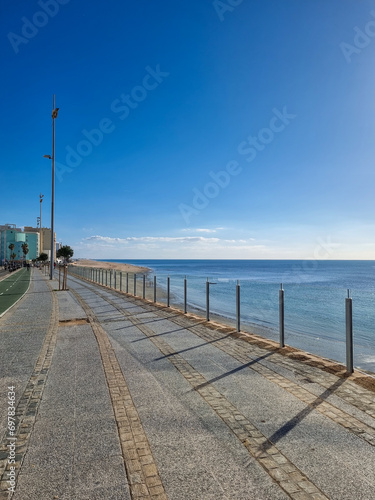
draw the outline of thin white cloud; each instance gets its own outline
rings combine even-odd
[[[133,242],[148,242],[177,243],[193,243],[197,242],[212,243],[216,243],[220,241],[219,238],[208,238],[197,236],[175,237],[154,237],[152,236],[136,237],[118,238],[96,235],[90,237],[84,238],[83,242],[84,241],[92,241],[105,243],[112,244],[116,243],[119,244],[127,244]]]
[[[93,235],[82,239],[75,247],[79,256],[98,258],[170,258],[255,258],[268,253],[268,247],[259,242],[254,243],[252,239],[227,239],[209,236],[184,236],[180,237],[162,236],[130,236],[125,238],[97,235]]]
[[[184,232],[196,232],[211,233],[215,233],[218,231],[226,229],[222,227],[218,227],[216,228],[186,228],[181,230]]]

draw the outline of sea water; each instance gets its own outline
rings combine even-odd
[[[312,261],[260,260],[112,260],[112,261],[148,267],[152,270],[149,279],[154,273],[157,277],[158,287],[166,288],[167,276],[170,276],[171,304],[181,305],[183,301],[184,285],[184,277],[187,276],[188,290],[188,307],[204,311],[206,307],[206,280],[210,281],[210,313],[221,316],[229,322],[235,320],[236,310],[236,283],[240,283],[241,305],[241,329],[253,332],[274,340],[278,340],[278,310],[279,290],[282,283],[285,296],[285,344],[341,362],[345,364],[345,300],[348,288],[353,301],[354,365],[365,370],[375,372],[375,261]]]

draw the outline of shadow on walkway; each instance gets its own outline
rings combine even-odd
[[[234,369],[207,381],[206,382],[195,387],[194,386],[194,390],[198,390],[203,388],[211,384],[212,383],[238,372],[250,366],[255,364],[268,357],[272,355],[274,353],[268,353],[264,355],[254,359],[249,362],[238,367]]]
[[[268,449],[274,444],[284,437],[309,415],[311,412],[321,404],[347,380],[344,378],[340,378],[331,386],[327,389],[319,396],[308,406],[287,422],[284,425],[268,438],[268,442],[262,446],[262,449],[266,451]]]

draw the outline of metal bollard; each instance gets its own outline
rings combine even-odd
[[[352,308],[352,298],[350,298],[350,291],[348,288],[348,296],[345,301],[346,317],[346,367],[348,373],[353,373],[354,369],[353,368],[353,331]]]
[[[210,321],[209,316],[209,282],[209,278],[207,278],[206,285],[206,320],[209,321]]]
[[[187,311],[187,278],[185,275],[184,282],[184,312],[186,315]]]
[[[143,299],[145,299],[145,295],[146,281],[146,277],[147,276],[143,275]]]
[[[170,276],[168,276],[167,281],[167,307],[170,307]]]
[[[136,296],[136,276],[138,275],[134,274],[133,273],[134,287],[134,296]]]
[[[237,332],[240,332],[240,287],[239,280],[237,280],[236,291],[236,320]]]
[[[157,282],[156,278],[156,275],[154,275],[154,301],[156,304],[156,295],[157,289],[156,280]]]
[[[282,349],[285,345],[284,340],[285,333],[284,310],[284,294],[283,285],[281,282],[281,287],[279,291],[279,334],[280,338],[279,343],[280,341],[280,346]]]

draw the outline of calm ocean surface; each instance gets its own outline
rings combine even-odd
[[[271,339],[278,340],[278,291],[282,282],[285,293],[285,340],[288,345],[345,363],[345,299],[349,288],[353,299],[354,363],[356,367],[375,372],[375,261],[302,261],[248,260],[110,260],[114,262],[128,263],[149,267],[157,277],[158,286],[166,287],[166,278],[170,274],[172,299],[171,304],[181,304],[183,300],[183,281],[186,274],[188,281],[188,304],[198,309],[205,310],[205,283],[208,277],[210,281],[217,284],[210,286],[210,309],[213,314],[221,315],[230,321],[235,319],[236,284],[238,279],[241,286],[241,329],[249,330]]]

